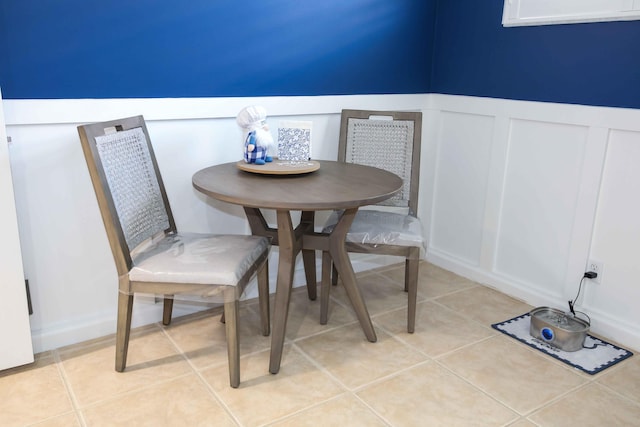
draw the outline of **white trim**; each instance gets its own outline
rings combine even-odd
[[[160,98],[110,99],[5,100],[6,125],[71,124],[104,121],[142,114],[147,121],[235,118],[238,112],[247,105],[260,104],[266,108],[270,116],[301,116],[315,114],[339,114],[343,108],[366,108],[374,110],[422,110],[427,102],[428,94],[412,94],[408,95],[369,95],[273,97],[225,98]]]
[[[525,0],[504,0],[502,23],[504,27],[562,24],[596,22],[640,20],[640,1],[634,0]]]
[[[540,121],[593,127],[612,128],[623,130],[640,131],[640,109],[581,105],[546,102],[514,100],[507,99],[438,94],[432,94],[432,103],[438,106],[438,110],[461,112],[472,114],[489,114],[497,116],[507,116],[513,119],[529,120],[532,114],[535,114],[536,120]]]
[[[0,299],[0,338],[3,348],[0,352],[0,370],[22,365],[33,362],[33,350],[31,341],[30,324],[25,286],[25,281],[14,194],[13,181],[9,156],[9,148],[4,119],[2,95],[0,90],[0,221],[3,225],[2,241],[0,245],[0,291],[2,295]]]

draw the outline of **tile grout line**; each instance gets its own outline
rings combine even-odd
[[[427,359],[410,366],[398,370],[379,378],[351,389],[312,357],[305,352],[301,347],[295,345],[295,348],[315,366],[345,388],[345,392],[349,394],[368,408],[377,417],[388,426],[392,427],[394,425],[360,397],[357,393],[371,386],[387,380],[416,367],[433,361],[430,356],[399,339],[396,334],[390,332],[376,323],[377,327],[389,336],[426,357]],[[300,410],[281,419],[285,419],[291,417],[295,414],[303,412],[326,402],[336,399],[336,397],[333,397],[310,407]],[[358,322],[356,321],[333,328],[332,331]],[[330,331],[323,331],[318,333],[310,335],[309,337],[321,335]],[[390,311],[404,310],[400,308]],[[294,341],[293,345],[298,341],[304,338]]]
[[[174,381],[181,378],[185,378],[191,373],[185,373],[174,377],[165,379],[156,383],[146,385],[123,392],[117,392],[116,394],[106,397],[101,398],[82,407],[78,403],[74,393],[70,392],[73,396],[72,404],[77,407],[76,411],[81,419],[81,426],[86,427],[87,425],[82,410],[100,405],[105,402],[124,396],[130,395],[164,384]],[[59,366],[64,374],[65,387],[68,383],[68,388],[72,389],[70,382],[63,367],[63,363],[59,356],[57,349],[52,351],[54,354],[54,360],[59,361]],[[155,329],[155,331],[163,331],[164,327],[158,322],[154,322],[147,325],[143,325],[134,329]],[[86,347],[87,348],[91,348],[95,346],[93,344]],[[123,372],[118,374],[124,375],[127,372]]]
[[[493,339],[499,336],[499,334],[496,333],[474,342],[462,346],[437,356],[432,359],[442,368],[449,372],[486,396],[517,414],[521,418],[525,416],[500,399],[478,386],[474,384],[451,369],[442,363],[441,359],[464,349],[469,348],[480,343]],[[475,319],[449,307],[438,300],[441,296],[440,296],[431,301],[444,309],[445,309],[460,316],[466,320],[480,326],[485,329],[495,332],[491,327]],[[443,296],[445,296],[463,292],[474,287],[470,288],[466,288]],[[509,422],[512,423],[517,421],[517,420]]]
[[[335,400],[341,396],[350,395],[361,402],[361,399],[357,396],[353,390],[352,390],[312,357],[301,348],[294,343],[290,345],[314,366],[330,378],[342,388],[343,392],[330,398],[317,402],[310,406],[298,410],[283,417],[270,421],[263,426],[265,426],[294,417],[294,416],[317,407],[325,403]],[[378,412],[366,405],[375,415],[388,425],[391,426]]]
[[[330,378],[342,388],[346,392],[351,392],[350,388],[340,380],[328,370],[312,357],[299,346],[295,343],[291,343],[292,348],[293,348],[305,358],[314,366]]]
[[[504,406],[515,412],[523,417],[527,417],[539,411],[545,407],[570,394],[594,382],[596,378],[588,378],[581,372],[579,372],[563,363],[552,358],[545,357],[545,355],[534,349],[521,343],[515,342],[512,344],[521,344],[522,347],[545,360],[553,359],[549,361],[587,381],[578,385],[572,389],[555,397],[541,405],[533,409],[525,414],[521,414],[509,405],[478,386],[472,383],[449,368],[440,361],[440,359],[456,352],[460,350],[494,338],[500,339],[507,338],[498,333],[493,334],[493,335],[448,352],[438,356],[434,359],[438,364],[470,385]],[[444,308],[456,313],[469,321],[486,329],[496,332],[491,326],[488,326],[447,306],[436,300],[432,301]]]
[[[383,382],[400,374],[423,364],[434,362],[466,383],[470,386],[514,413],[518,417],[514,420],[508,422],[511,424],[525,417],[520,413],[483,390],[468,381],[444,366],[434,358],[407,342],[399,336],[375,322],[376,326],[394,339],[425,356],[427,360],[418,363],[357,387],[351,392],[354,396],[388,424],[387,420],[360,398],[357,393],[377,383]],[[481,285],[477,285],[462,289],[457,289],[447,293],[433,297],[427,297],[417,302],[420,304],[432,302],[445,309],[452,312],[457,313],[457,311],[450,308],[437,301],[440,297],[454,295],[476,287]],[[489,336],[460,347],[438,356],[442,357],[481,342],[495,337],[496,333]],[[401,307],[374,314],[372,319],[381,316],[398,311],[406,311],[406,307]],[[373,274],[383,277],[390,284],[398,285],[397,281],[375,271]],[[479,322],[466,316],[460,315],[466,320],[482,326],[485,329],[492,330]],[[330,297],[333,301],[344,307],[349,308],[335,297]]]
[[[63,362],[57,349],[52,351],[54,360],[58,369],[58,372],[63,381],[66,390],[71,401],[72,406],[77,419],[82,427],[86,427],[87,425],[86,421],[82,412],[76,396],[65,370]]]
[[[517,416],[517,419],[509,421],[509,423],[513,423],[524,416],[520,412],[513,408],[505,402],[490,393],[454,371],[445,365],[438,359],[432,360],[441,368],[445,370],[457,378],[465,383],[473,389],[478,391],[482,394],[487,397],[491,400],[497,403],[511,411]]]
[[[461,350],[467,349],[473,346],[495,338],[498,336],[496,335],[492,335],[490,336],[484,337],[477,340],[460,346],[454,349],[445,352],[436,356],[431,357],[435,360],[439,360],[443,358],[451,355]]]
[[[393,427],[395,426],[367,402],[362,399],[357,393],[353,393],[354,397],[366,407],[384,423],[389,427]]]
[[[161,329],[164,335],[175,349],[181,355],[198,379],[199,381],[221,406],[238,426],[242,426],[242,424],[230,408],[207,381],[204,378],[201,373],[168,333],[163,326]]]
[[[342,328],[346,326],[351,326],[355,324],[358,324],[358,320],[354,320],[348,322],[341,325],[333,326],[327,328],[310,334],[294,338],[287,341],[290,343],[296,343],[306,339],[319,336]]]
[[[591,385],[593,383],[587,382],[575,386],[573,389],[570,389],[563,393],[555,397],[533,409],[523,416],[528,417],[532,416],[546,408],[551,406],[570,395],[576,393],[585,388]]]
[[[602,387],[619,397],[626,401],[627,401],[637,407],[640,407],[640,400],[635,400],[632,398],[623,394],[607,385],[596,381],[595,380],[590,384],[594,384]]]
[[[84,409],[88,409],[99,406],[105,403],[124,397],[129,396],[142,392],[146,390],[150,390],[154,388],[180,379],[186,378],[192,374],[188,372],[155,383],[147,385],[120,393],[106,397],[91,403],[85,406]],[[84,427],[88,427],[88,425],[84,423]]]
[[[430,358],[429,359],[418,362],[410,366],[405,367],[384,376],[375,379],[366,383],[362,384],[358,386],[353,389],[353,393],[358,393],[370,387],[378,384],[393,378],[408,371],[416,368],[436,361]]]
[[[285,421],[294,417],[306,411],[311,410],[320,406],[326,403],[330,402],[348,394],[350,394],[348,390],[345,390],[344,392],[330,398],[320,401],[315,402],[310,406],[302,408],[278,418],[273,419],[259,425],[259,427],[267,427],[279,422]]]
[[[288,343],[307,359],[311,363],[322,372],[331,378],[335,382],[341,386],[344,390],[342,394],[330,398],[316,403],[308,407],[303,408],[277,419],[268,421],[264,426],[267,426],[277,422],[291,418],[299,414],[321,405],[325,403],[336,399],[340,396],[346,394],[350,395],[365,405],[377,417],[388,426],[393,426],[384,417],[367,404],[358,396],[350,388],[323,366],[296,344],[300,341],[310,338],[319,336],[359,322],[355,319],[346,323],[332,327],[307,335],[291,339]],[[330,298],[344,308],[351,309],[351,307],[341,303],[339,300],[332,297]],[[386,376],[371,383],[394,376],[395,372]],[[404,308],[398,308],[389,310],[385,313],[401,310]],[[382,330],[393,338],[395,338],[394,334],[390,333],[382,328]],[[355,390],[367,386],[358,386]],[[415,365],[405,369],[409,369],[417,365]],[[428,354],[423,356],[429,358]],[[404,371],[404,369],[396,372]]]
[[[544,408],[553,404],[565,397],[591,384],[591,381],[586,381],[554,397],[538,406],[523,414],[496,396],[462,376],[443,363],[440,359],[448,355],[450,355],[458,351],[476,344],[497,337],[493,336],[457,349],[434,358],[434,361],[441,367],[468,384],[472,387],[478,390],[491,399],[499,403],[517,414],[521,417],[528,417],[536,413]],[[582,378],[582,376],[577,373],[573,373],[575,374]]]

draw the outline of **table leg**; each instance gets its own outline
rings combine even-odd
[[[296,241],[289,211],[285,211],[277,210],[277,223],[279,250],[279,255],[275,303],[273,318],[272,336],[269,371],[273,374],[279,373],[283,349],[294,270],[295,258],[297,254],[296,247]]]
[[[277,230],[273,228],[269,227],[262,213],[259,208],[255,208],[243,207],[246,215],[253,235],[261,236],[271,238],[271,245],[278,245],[278,239]]]
[[[356,215],[357,207],[350,209],[346,209],[331,233],[329,240],[329,251],[347,294],[355,311],[362,328],[367,338],[371,342],[376,342],[377,338],[365,304],[360,293],[355,275],[345,245],[346,235]]]

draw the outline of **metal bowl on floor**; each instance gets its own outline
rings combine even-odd
[[[530,311],[531,320],[530,327],[530,334],[534,337],[552,346],[564,351],[570,352],[577,351],[583,348],[584,341],[591,325],[584,320],[576,317],[570,313],[567,313],[560,310],[548,307],[538,307]]]

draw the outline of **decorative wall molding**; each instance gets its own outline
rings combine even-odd
[[[625,165],[640,162],[640,110],[545,103],[444,95],[432,95],[429,114],[438,115],[438,128],[429,134],[436,156],[433,198],[421,215],[430,232],[428,259],[436,264],[513,296],[533,305],[548,305],[567,310],[567,301],[574,298],[589,258],[597,258],[613,268],[604,272],[602,286],[586,282],[578,304],[593,318],[592,331],[640,349],[640,315],[634,303],[640,296],[634,285],[640,268],[628,255],[635,251],[640,233],[640,200],[628,195],[637,194],[640,173]],[[477,124],[477,116],[491,123]]]
[[[151,122],[149,128],[178,226],[181,230],[249,232],[241,209],[204,198],[191,187],[190,175],[203,166],[237,159],[233,141],[240,138],[234,118],[240,107],[254,102],[267,106],[271,120],[313,120],[312,156],[322,159],[336,158],[341,108],[416,110],[424,111],[419,214],[428,233],[427,260],[534,305],[547,305],[565,309],[567,298],[573,298],[588,257],[594,257],[605,263],[603,285],[585,284],[579,305],[593,317],[592,331],[629,347],[640,349],[640,314],[635,303],[640,296],[635,284],[640,271],[637,261],[637,242],[640,237],[640,200],[636,197],[640,175],[632,166],[640,163],[640,110],[431,94],[273,98],[133,100],[4,101],[8,134],[13,137],[11,156],[25,271],[30,281],[35,313],[31,320],[35,351],[42,351],[115,332],[115,271],[77,136],[76,124],[142,113]],[[518,202],[518,194],[535,191],[537,181],[544,189],[558,182],[552,193],[538,197],[542,205],[530,210]],[[158,321],[156,303],[141,300],[134,321],[139,325]],[[354,258],[354,269],[361,271],[398,261],[394,258]],[[523,261],[509,256],[515,244],[521,245]],[[294,285],[305,283],[300,264],[296,267]],[[557,236],[564,246],[558,251],[549,240]],[[552,232],[556,216],[563,226]],[[528,236],[526,227],[543,231]],[[51,251],[64,241],[64,250]],[[274,287],[276,268],[271,268]],[[271,263],[278,257],[274,247]]]
[[[407,95],[360,95],[326,96],[272,97],[201,98],[147,98],[125,99],[73,99],[51,100],[4,100],[7,125],[70,124],[103,121],[142,114],[146,120],[157,121],[234,118],[245,105],[260,104],[267,109],[269,116],[294,116],[339,114],[343,108],[359,108],[363,105],[375,110],[420,110],[424,107],[428,94],[409,94]]]

